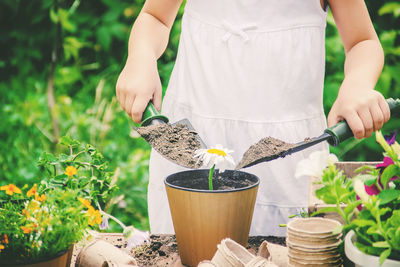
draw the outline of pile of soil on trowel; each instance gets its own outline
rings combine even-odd
[[[198,159],[193,157],[196,150],[200,148],[200,143],[196,136],[197,133],[190,131],[186,125],[179,124],[175,125],[167,124],[158,124],[138,128],[137,131],[152,147],[162,155],[179,165],[196,169],[201,166],[201,162],[198,162]]]
[[[251,163],[263,158],[268,157],[279,156],[284,152],[294,147],[294,144],[287,143],[281,140],[271,137],[265,137],[257,143],[253,145],[244,153],[243,157],[236,167],[235,169],[238,170],[246,166]]]

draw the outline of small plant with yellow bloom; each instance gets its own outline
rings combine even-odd
[[[21,264],[48,258],[67,250],[75,243],[83,238],[90,226],[101,223],[102,219],[99,211],[91,207],[90,212],[85,212],[86,206],[81,203],[77,197],[79,190],[57,188],[46,192],[38,193],[38,187],[36,184],[31,187],[27,186],[22,187],[21,189],[14,185],[6,185],[1,187],[0,197],[3,201],[0,204],[0,225],[2,226],[0,230],[0,265],[5,264]]]
[[[108,228],[108,218],[112,219],[122,226],[129,246],[149,239],[149,235],[130,226],[126,226],[116,218],[103,210],[116,188],[115,184],[116,180],[109,169],[108,164],[100,152],[90,145],[85,145],[68,137],[62,137],[59,143],[67,148],[67,152],[56,155],[44,152],[39,160],[38,165],[43,169],[43,178],[40,183],[30,186],[26,185],[21,188],[14,184],[0,185],[0,264],[19,264],[31,261],[36,261],[67,250],[74,244],[82,240],[85,235],[89,234],[88,229],[103,230]]]
[[[209,190],[213,190],[213,185],[212,181],[216,167],[218,171],[222,173],[227,169],[234,168],[235,164],[234,160],[230,154],[234,151],[227,149],[223,148],[223,146],[219,144],[213,147],[205,149],[198,149],[195,153],[194,157],[198,157],[202,163],[203,167],[210,169],[209,174]]]

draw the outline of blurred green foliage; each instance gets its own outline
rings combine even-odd
[[[119,106],[115,96],[115,83],[127,57],[127,43],[131,26],[145,0],[106,0],[92,1],[70,0],[3,0],[0,4],[0,103],[0,171],[0,185],[12,182],[18,185],[40,181],[42,170],[36,165],[42,151],[57,152],[60,146],[55,145],[60,136],[67,135],[96,147],[110,163],[110,168],[116,171],[119,190],[109,202],[108,211],[128,225],[132,224],[141,229],[148,229],[146,196],[148,177],[148,162],[150,147],[131,130],[132,122]],[[377,87],[386,97],[400,97],[400,4],[396,1],[381,1],[367,0],[368,6],[377,31],[385,50],[386,66]],[[325,93],[325,108],[327,113],[334,100],[343,77],[344,52],[331,15],[328,19],[326,47],[327,57]],[[380,160],[379,147],[373,139],[361,141],[350,140],[334,149],[341,160]],[[173,67],[179,41],[180,19],[183,11],[182,7],[171,33],[169,45],[158,65],[164,91]],[[400,119],[394,118],[384,127],[384,132],[400,128]],[[54,105],[50,100],[52,91],[47,88],[54,88]]]

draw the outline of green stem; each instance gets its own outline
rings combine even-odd
[[[81,155],[82,153],[86,153],[85,152],[84,150],[79,152],[73,157],[72,161],[75,161],[77,157]]]
[[[209,172],[209,190],[213,190],[213,186],[212,181],[213,176],[215,167],[215,165],[213,165]]]

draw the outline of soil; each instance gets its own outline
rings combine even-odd
[[[257,179],[254,175],[247,173],[239,171],[226,170],[225,172],[221,173],[214,172],[213,183],[213,190],[229,190],[242,188],[247,187],[256,183]],[[209,190],[209,183],[208,178],[209,170],[198,170],[193,172],[185,172],[173,175],[175,176],[167,179],[168,182],[172,184],[180,187],[193,189],[204,190]]]
[[[138,128],[137,131],[155,150],[168,159],[179,165],[189,168],[196,169],[200,167],[202,163],[192,156],[194,156],[195,151],[201,147],[199,140],[197,138],[197,133],[188,129],[186,125],[179,124],[175,125],[167,124],[160,124],[156,125],[152,125]]]
[[[181,266],[178,251],[176,240],[174,235],[151,235],[151,244],[141,246],[136,248],[131,251],[131,255],[135,258],[139,266],[147,267],[154,266]],[[252,237],[249,237],[247,249],[254,255],[256,255],[259,247],[264,240],[268,242],[281,245],[286,246],[284,237],[262,236],[256,236]]]
[[[295,144],[287,143],[281,140],[271,137],[265,137],[257,143],[253,145],[244,153],[243,157],[235,169],[237,170],[247,166],[247,165],[263,158],[270,158],[272,159],[281,156],[283,152],[287,151],[295,146]]]

